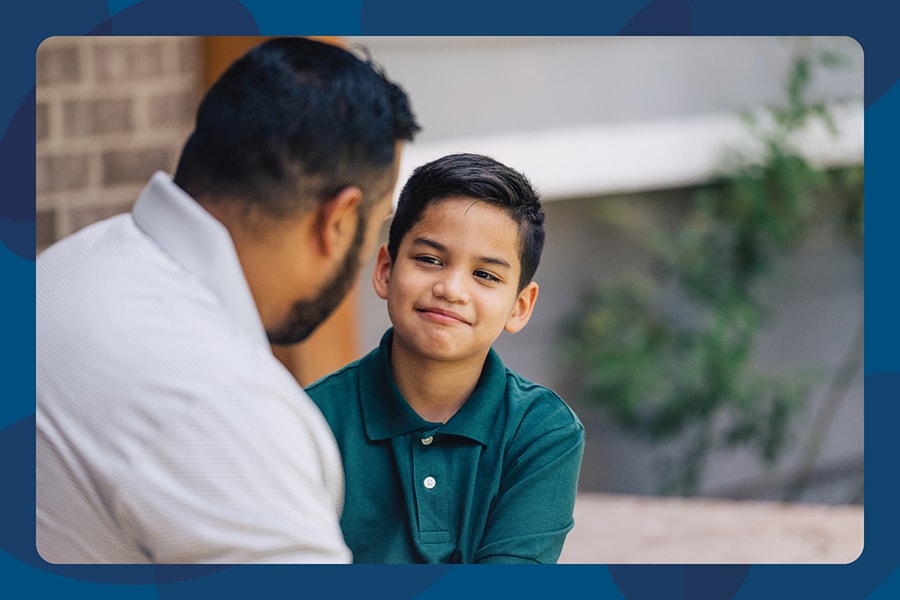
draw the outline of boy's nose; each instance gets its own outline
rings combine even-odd
[[[466,287],[464,274],[454,270],[446,270],[433,287],[433,294],[450,302],[455,303],[467,303],[469,299]]]

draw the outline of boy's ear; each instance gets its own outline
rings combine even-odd
[[[390,280],[392,264],[386,243],[379,248],[377,253],[376,260],[373,272],[373,284],[377,295],[383,299],[387,299],[389,282]]]
[[[355,230],[359,225],[359,218],[358,209],[363,196],[360,188],[353,186],[348,186],[343,188],[333,197],[319,204],[317,211],[316,223],[317,229],[316,236],[321,252],[326,256],[341,256],[349,248],[355,234]]]
[[[538,296],[539,288],[538,284],[534,280],[524,287],[517,297],[514,307],[508,319],[504,329],[508,332],[514,334],[521,330],[529,321]]]

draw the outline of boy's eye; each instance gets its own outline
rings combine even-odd
[[[417,263],[418,262],[431,265],[436,265],[438,266],[442,264],[439,259],[433,256],[422,255],[420,256],[415,256],[414,259]]]
[[[482,279],[493,282],[498,283],[500,282],[500,279],[494,275],[486,271],[478,270],[474,272],[475,276]]]

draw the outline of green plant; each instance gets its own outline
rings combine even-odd
[[[607,408],[618,424],[628,432],[653,442],[678,441],[681,453],[662,463],[662,493],[690,494],[698,488],[709,453],[716,449],[754,448],[764,464],[775,464],[790,439],[792,420],[804,404],[813,375],[806,373],[779,375],[763,372],[753,366],[751,353],[768,310],[754,293],[760,281],[770,272],[778,256],[802,241],[825,197],[840,202],[844,232],[861,246],[862,234],[861,168],[830,172],[814,167],[792,148],[795,134],[815,118],[834,128],[826,105],[806,99],[814,65],[835,65],[837,57],[798,52],[787,81],[785,105],[770,107],[762,118],[742,115],[759,147],[753,159],[746,153],[731,154],[724,174],[692,196],[688,217],[674,236],[658,230],[648,236],[650,252],[667,277],[655,279],[635,276],[592,289],[567,324],[563,356],[574,367],[582,396]],[[680,314],[672,314],[672,288],[679,297]],[[814,460],[816,448],[806,452]]]

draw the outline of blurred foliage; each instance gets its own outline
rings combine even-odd
[[[665,277],[633,276],[592,289],[567,324],[563,357],[574,370],[581,396],[606,408],[624,430],[653,443],[674,442],[678,452],[661,462],[661,493],[689,495],[698,489],[710,451],[751,447],[765,464],[772,466],[792,439],[791,422],[803,406],[813,380],[810,374],[777,375],[760,371],[752,362],[754,343],[767,314],[766,307],[754,296],[754,288],[771,271],[778,256],[801,243],[827,198],[840,207],[839,230],[857,247],[862,249],[862,167],[832,171],[816,168],[793,149],[795,134],[816,119],[835,130],[826,104],[806,100],[814,66],[839,64],[839,57],[803,50],[796,53],[786,85],[785,104],[770,107],[759,117],[746,113],[741,116],[758,144],[753,153],[730,153],[722,175],[693,194],[687,219],[676,233],[657,230],[647,236],[651,257],[662,267]],[[682,309],[674,315],[672,288]]]

